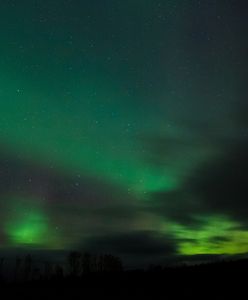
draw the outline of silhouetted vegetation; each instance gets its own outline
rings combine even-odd
[[[88,253],[82,253],[76,251],[72,252],[68,255],[69,274],[75,277],[85,274],[100,272],[119,272],[123,271],[123,267],[120,258],[117,257],[112,255],[92,255]]]
[[[43,290],[43,288],[54,288],[57,293],[66,293],[66,290],[75,291],[80,287],[84,295],[94,296],[99,297],[105,295],[109,295],[116,296],[116,299],[126,299],[131,295],[141,297],[151,296],[155,299],[163,299],[164,293],[178,295],[191,295],[196,293],[196,291],[204,292],[205,295],[212,292],[216,288],[222,290],[222,296],[224,292],[231,292],[232,288],[236,287],[235,283],[235,279],[239,278],[240,285],[246,277],[242,278],[241,274],[246,274],[248,270],[248,260],[244,259],[229,261],[221,261],[213,263],[195,264],[188,265],[184,264],[180,264],[176,266],[170,266],[151,265],[144,269],[128,270],[124,270],[123,265],[120,258],[109,254],[99,255],[74,251],[67,256],[64,263],[60,264],[47,261],[36,261],[30,254],[23,257],[18,256],[16,257],[11,270],[7,273],[6,259],[0,258],[0,288],[10,288],[16,291],[20,288],[24,287],[30,289],[34,287]]]

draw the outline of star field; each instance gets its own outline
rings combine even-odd
[[[111,252],[135,263],[142,261],[149,262],[201,254],[210,255],[232,255],[248,253],[247,208],[247,173],[248,163],[246,83],[247,25],[243,1],[174,1],[66,0],[55,1],[13,0],[0,3],[0,218],[0,249],[49,250],[81,249]]]

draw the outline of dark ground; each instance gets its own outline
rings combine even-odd
[[[67,299],[136,299],[179,299],[185,298],[203,299],[207,297],[209,299],[224,299],[224,297],[231,297],[231,299],[246,299],[248,286],[248,260],[240,260],[238,261],[214,263],[195,266],[189,266],[174,268],[167,268],[163,269],[158,267],[145,271],[140,270],[115,273],[106,273],[90,274],[75,278],[69,276],[61,278],[54,277],[49,280],[40,280],[18,283],[2,283],[0,289],[2,294],[6,296],[1,299],[6,299],[12,296],[36,299],[37,297],[57,299],[64,297]]]

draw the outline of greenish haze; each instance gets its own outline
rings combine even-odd
[[[102,238],[111,247],[115,242],[135,240],[144,242],[144,255],[156,257],[157,251],[145,252],[151,242],[160,255],[160,244],[165,248],[164,256],[207,254],[238,254],[248,252],[247,242],[246,201],[242,195],[248,193],[245,187],[248,162],[246,85],[244,80],[247,43],[246,20],[238,6],[230,1],[173,1],[72,0],[0,1],[0,247],[49,249],[94,248]],[[138,257],[134,246],[131,250],[124,247],[128,253]]]

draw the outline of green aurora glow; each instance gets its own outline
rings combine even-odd
[[[1,35],[0,64],[0,130],[1,152],[1,222],[0,247],[22,247],[26,249],[70,249],[79,247],[94,248],[97,239],[150,234],[162,242],[167,241],[173,249],[164,256],[207,254],[238,254],[248,252],[248,234],[242,211],[233,199],[214,203],[212,193],[206,201],[206,189],[198,190],[198,178],[218,180],[214,172],[205,178],[205,170],[225,160],[230,161],[238,143],[246,147],[245,124],[241,121],[244,102],[245,89],[241,91],[244,69],[245,31],[240,10],[234,11],[230,1],[226,4],[196,1],[107,1],[108,5],[103,1],[30,1],[0,3],[0,31]],[[222,172],[228,186],[230,179]],[[219,195],[217,187],[215,193],[221,199],[227,197]],[[235,16],[240,18],[240,22],[236,22]]]

